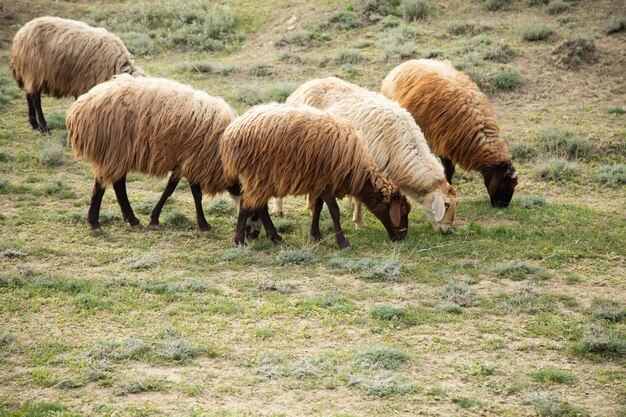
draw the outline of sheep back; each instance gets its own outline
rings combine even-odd
[[[387,173],[392,180],[402,186],[408,186],[404,190],[418,199],[441,183],[446,183],[443,167],[431,152],[421,131],[410,113],[396,102],[376,93],[334,77],[309,81],[301,86],[287,99],[288,103],[310,105],[347,119],[360,131],[368,149],[379,169]]]
[[[220,146],[226,180],[230,184],[240,181],[244,197],[244,205],[248,208],[255,209],[266,204],[270,197],[310,194],[317,196],[329,191],[339,198],[347,194],[356,195],[367,179],[376,178],[379,187],[386,185],[393,186],[389,180],[387,185],[371,174],[378,171],[372,158],[367,152],[361,139],[350,122],[308,106],[294,106],[274,103],[255,107],[236,119],[225,131]]]
[[[456,165],[460,165],[464,170],[476,170],[482,172],[500,164],[512,161],[507,142],[499,137],[499,129],[492,109],[488,99],[468,76],[456,70],[447,62],[422,59],[407,61],[391,71],[382,83],[382,93],[387,97],[398,102],[411,113],[422,130],[431,149],[436,155],[448,158]]]
[[[56,97],[73,96],[77,97],[87,92],[91,87],[108,80],[115,74],[127,73],[133,75],[143,75],[142,70],[133,63],[130,53],[119,38],[102,28],[94,28],[82,22],[49,16],[34,19],[24,25],[16,34],[12,44],[10,66],[13,77],[20,88],[25,88],[29,93],[42,92]]]
[[[186,177],[190,183],[199,183],[204,193],[215,194],[226,189],[218,146],[223,130],[237,116],[225,101],[171,80],[143,77],[135,78],[125,74],[96,86],[77,100],[67,113],[68,140],[76,157],[81,157],[92,164],[95,176],[105,186],[114,182],[127,172],[134,171],[162,177],[172,170],[176,176]]]

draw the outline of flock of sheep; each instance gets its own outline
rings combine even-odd
[[[239,208],[234,243],[244,245],[246,236],[257,237],[262,223],[268,239],[281,241],[267,209],[270,198],[277,198],[273,211],[282,215],[282,198],[288,195],[308,195],[312,213],[311,236],[320,241],[319,217],[325,202],[333,220],[336,244],[342,249],[350,246],[342,231],[336,199],[348,195],[356,198],[354,220],[358,227],[363,227],[362,203],[381,221],[393,241],[406,238],[410,205],[404,193],[422,205],[434,229],[446,233],[452,226],[456,210],[456,192],[450,184],[456,165],[482,173],[493,207],[507,207],[518,181],[506,140],[501,137],[488,99],[468,77],[444,62],[429,60],[410,60],[393,69],[382,83],[382,95],[333,77],[308,81],[291,94],[284,105],[274,103],[256,106],[239,117],[225,101],[174,81],[145,76],[119,38],[102,28],[92,28],[84,23],[55,17],[41,17],[28,22],[17,32],[12,45],[10,68],[19,87],[26,90],[31,127],[48,132],[41,105],[42,92],[56,97],[73,96],[77,99],[68,112],[66,122],[73,154],[91,163],[96,180],[86,221],[95,229],[99,228],[99,210],[105,190],[112,184],[124,218],[131,226],[139,224],[126,195],[126,174],[133,171],[162,177],[172,172],[162,196],[150,214],[150,226],[157,226],[163,205],[184,176],[189,182],[195,203],[198,226],[203,232],[211,229],[203,214],[202,195],[229,192]]]

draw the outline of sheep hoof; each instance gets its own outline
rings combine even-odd
[[[311,234],[312,237],[315,241],[320,242],[322,239],[322,235],[320,234]]]
[[[211,227],[207,225],[206,227],[201,227],[200,226],[199,231],[201,235],[206,235],[210,233]]]
[[[148,226],[149,229],[154,230],[158,230],[160,228],[158,220],[157,222],[150,222]]]
[[[273,236],[269,236],[269,239],[274,243],[280,243],[284,240],[283,239],[280,235],[277,234]]]
[[[367,227],[367,224],[364,222],[355,222],[355,225],[356,229],[362,229]]]
[[[101,227],[99,223],[89,223],[92,231],[97,231],[101,229]]]
[[[348,240],[344,240],[336,243],[338,244],[338,245],[341,250],[346,250],[346,251],[351,249],[350,243]]]

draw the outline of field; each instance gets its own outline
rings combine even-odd
[[[0,0],[0,385],[0,417],[71,416],[589,416],[626,417],[626,4],[622,1],[505,0],[227,1],[175,0],[164,2],[57,0]],[[22,24],[40,15],[58,15],[105,27],[120,36],[148,74],[177,80],[226,99],[239,113],[262,101],[282,101],[305,80],[334,75],[377,91],[384,76],[397,64],[414,56],[448,59],[472,77],[490,97],[502,131],[511,144],[520,182],[509,209],[491,209],[481,176],[458,170],[453,184],[459,195],[455,234],[435,235],[420,206],[413,203],[408,238],[400,243],[389,242],[382,225],[366,212],[367,229],[355,230],[348,201],[340,202],[343,225],[353,250],[337,251],[327,210],[322,217],[323,242],[317,244],[308,237],[309,214],[303,197],[286,198],[286,217],[274,219],[286,242],[276,246],[262,236],[243,249],[233,247],[234,209],[226,195],[204,200],[211,233],[197,233],[190,187],[183,182],[166,205],[159,230],[147,229],[148,215],[167,179],[130,174],[129,198],[144,227],[131,228],[124,223],[112,190],[104,194],[101,231],[92,233],[84,220],[94,180],[89,165],[74,159],[66,145],[65,114],[74,99],[43,98],[43,109],[52,130],[48,137],[29,128],[25,96],[14,84],[8,68],[11,39]]]

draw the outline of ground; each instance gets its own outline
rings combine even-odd
[[[0,0],[0,321],[0,416],[416,416],[625,416],[626,402],[626,167],[626,60],[623,1],[383,1],[286,1],[170,2]],[[29,128],[24,94],[15,87],[8,68],[11,39],[22,24],[41,14],[80,19],[119,34],[148,75],[172,78],[226,99],[240,114],[255,103],[283,99],[304,80],[334,75],[377,91],[384,76],[403,60],[413,57],[446,58],[471,75],[488,94],[504,137],[510,140],[520,182],[509,209],[491,209],[480,175],[458,170],[453,183],[459,195],[455,234],[436,235],[415,201],[407,240],[390,243],[381,224],[367,212],[367,229],[354,230],[348,201],[341,202],[342,221],[353,250],[342,253],[335,247],[329,215],[324,211],[322,231],[326,238],[319,245],[308,238],[309,214],[304,197],[287,198],[285,218],[275,220],[286,242],[275,246],[262,236],[243,249],[233,247],[234,209],[226,196],[205,199],[206,216],[214,229],[206,235],[196,231],[190,187],[183,181],[165,208],[160,229],[147,229],[148,215],[166,180],[131,173],[128,186],[131,203],[145,227],[131,228],[123,222],[112,191],[104,196],[101,232],[91,232],[84,220],[94,179],[88,164],[73,158],[66,144],[65,113],[74,100],[44,97],[43,108],[52,130],[48,137]],[[596,50],[566,61],[552,51],[565,41],[579,38],[592,42]]]

